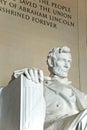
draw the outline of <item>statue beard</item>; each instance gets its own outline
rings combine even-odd
[[[53,68],[53,75],[55,75],[61,78],[67,78],[68,76],[68,70],[66,71],[65,72],[62,68],[58,67],[60,68],[54,67]]]

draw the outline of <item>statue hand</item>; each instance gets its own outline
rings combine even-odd
[[[40,83],[43,82],[44,78],[43,71],[39,69],[35,68],[31,69],[25,68],[21,70],[14,71],[13,76],[15,78],[16,78],[22,74],[28,78],[30,80],[36,83]]]
[[[24,73],[26,77],[30,80],[31,80],[36,83],[40,83],[44,81],[44,78],[43,71],[39,69],[33,68],[35,69],[31,69],[25,70],[25,72]]]
[[[17,78],[21,75],[23,75],[27,78],[24,78],[24,82],[26,82],[27,86],[31,88],[32,87],[33,88],[32,91],[34,88],[35,87],[39,88],[37,87],[41,88],[38,90],[39,95],[37,96],[42,95],[43,95],[43,82],[45,78],[44,79],[43,71],[39,69],[35,68],[31,69],[25,68],[20,70],[14,71],[13,76],[15,78]],[[25,86],[27,89],[26,85]]]

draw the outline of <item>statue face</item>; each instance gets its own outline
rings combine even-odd
[[[70,53],[60,53],[59,55],[58,53],[58,57],[55,61],[54,59],[53,72],[54,74],[62,78],[66,78],[68,75],[69,70],[71,66],[71,60],[72,62],[71,55]]]

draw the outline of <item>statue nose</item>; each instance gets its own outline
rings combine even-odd
[[[65,68],[69,68],[70,65],[66,62],[65,64]]]

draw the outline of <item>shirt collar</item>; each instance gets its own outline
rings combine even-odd
[[[70,85],[71,83],[71,81],[68,81],[67,77],[66,79],[61,79],[57,76],[51,76],[47,82],[46,83],[46,87],[55,92],[56,92],[60,89],[62,92],[62,88]]]

